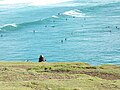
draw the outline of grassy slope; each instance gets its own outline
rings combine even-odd
[[[19,62],[0,62],[0,90],[120,90],[120,66],[110,65],[96,66],[92,66],[86,63],[46,63],[48,62],[43,63],[39,63],[25,62],[27,63]]]

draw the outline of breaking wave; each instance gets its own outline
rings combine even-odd
[[[58,19],[59,17],[57,15],[53,15],[53,16],[47,18],[40,20],[42,19],[30,22],[25,22],[16,24],[14,23],[1,25],[0,27],[0,31],[7,31],[16,30],[24,27],[28,27],[34,25],[43,25],[48,24],[54,20]]]
[[[0,26],[0,30],[4,30],[2,31],[7,30],[13,30],[17,28],[17,25],[13,23],[14,24],[7,24]]]
[[[40,6],[54,4],[61,3],[70,1],[74,1],[72,0],[11,0],[13,1],[7,0],[1,0],[0,3],[0,4],[4,5],[9,4],[9,5],[22,4],[26,4],[36,6]]]
[[[79,10],[78,9],[74,9],[74,10],[67,11],[63,13],[64,15],[76,17],[85,17],[86,15]]]
[[[58,16],[54,15],[51,17],[56,18],[60,18]]]

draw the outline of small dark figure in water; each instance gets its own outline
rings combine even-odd
[[[71,32],[71,35],[75,34],[73,33],[75,32]]]
[[[120,29],[117,25],[116,28],[116,29]]]
[[[63,40],[61,40],[61,43],[63,43]]]
[[[66,17],[66,22],[68,20]]]
[[[60,15],[60,13],[57,14]]]
[[[113,32],[111,30],[108,32]]]
[[[110,26],[105,27],[108,28],[110,28]]]
[[[0,36],[3,37],[3,35]]]
[[[68,38],[65,38],[65,42],[67,39]]]
[[[47,27],[47,25],[44,26]]]
[[[56,26],[50,26],[54,28]]]
[[[75,16],[72,17],[75,18]]]
[[[33,33],[35,33],[35,30],[33,30]]]
[[[40,55],[39,60],[39,62],[45,62],[46,60],[43,55]]]

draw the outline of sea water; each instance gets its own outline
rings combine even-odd
[[[28,60],[33,62],[37,62],[40,54],[44,55],[48,62],[85,62],[90,63],[94,65],[105,64],[120,64],[120,0],[10,0],[0,0],[0,61],[24,61]]]

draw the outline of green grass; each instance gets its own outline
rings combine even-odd
[[[75,63],[62,63],[64,62],[56,63],[49,63],[45,62],[41,63],[25,62],[0,62],[0,90],[120,90],[120,66],[111,65],[93,66],[89,64],[85,63],[79,63],[81,62]]]

